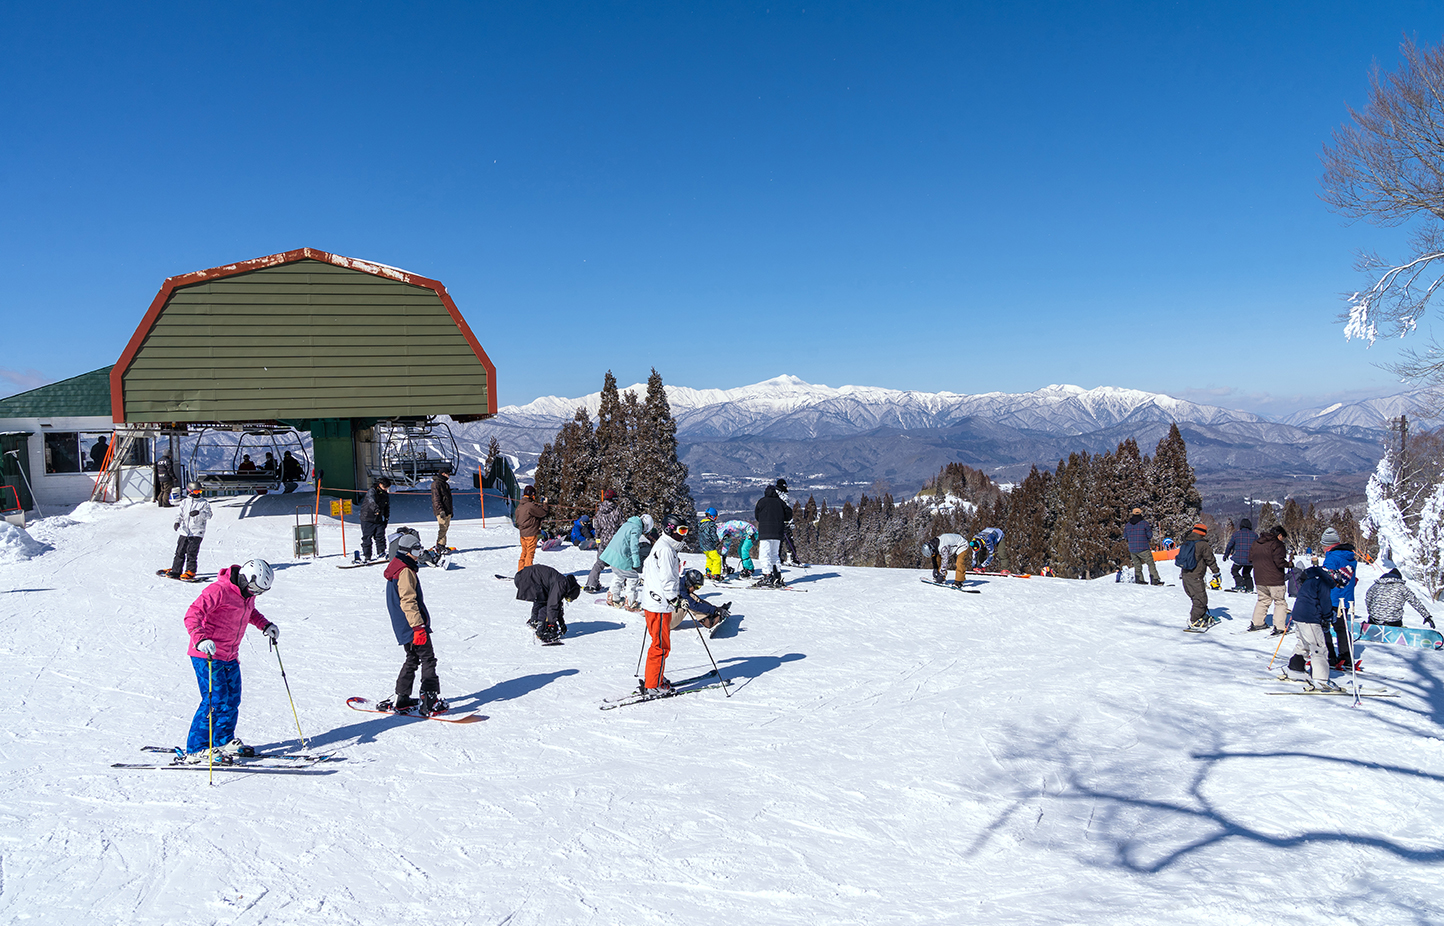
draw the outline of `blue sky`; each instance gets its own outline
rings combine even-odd
[[[1128,386],[1269,412],[1402,388],[1375,365],[1393,358],[1396,344],[1345,344],[1336,320],[1359,247],[1401,254],[1403,231],[1347,224],[1317,199],[1320,146],[1364,97],[1371,62],[1391,68],[1405,32],[1430,45],[1444,39],[1444,6],[1428,3],[645,4],[0,4],[0,245],[7,282],[0,294],[6,337],[0,395],[113,363],[165,277],[304,246],[391,264],[443,281],[496,363],[501,404],[595,391],[609,367],[625,385],[657,367],[669,383],[728,388],[789,372],[812,382],[963,392],[1026,391],[1056,382]]]

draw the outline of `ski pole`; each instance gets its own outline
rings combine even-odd
[[[208,715],[208,782],[212,787],[214,783],[213,777],[214,759],[215,752],[214,745],[214,689],[213,656],[207,656],[208,670],[208,695],[207,699]]]
[[[707,654],[714,667],[714,672],[722,684],[723,691],[726,697],[730,698],[730,693],[728,680],[722,677],[720,673],[720,669],[711,653],[705,637],[701,633],[701,629],[694,619],[694,628],[697,632]]]
[[[1353,706],[1357,707],[1360,703],[1360,698],[1356,666],[1356,641],[1353,636],[1352,622],[1349,618],[1349,610],[1346,606],[1346,603],[1341,601],[1339,605],[1339,613],[1343,615],[1345,630],[1344,638],[1349,642],[1348,662],[1349,660],[1354,699]]]
[[[642,662],[645,655],[648,643],[650,639],[650,632],[644,621],[642,646],[640,651],[636,669],[634,676],[640,678],[642,670]]]
[[[1278,653],[1288,629],[1292,622],[1292,616],[1290,611],[1285,620],[1284,632],[1278,636],[1281,638],[1276,646],[1275,652],[1271,658],[1268,668],[1271,670]]]
[[[278,642],[274,640],[270,640],[270,648],[275,652],[277,660],[293,713],[301,743],[303,749],[308,747],[307,741],[302,732],[294,702],[281,658],[279,654],[279,649]]]

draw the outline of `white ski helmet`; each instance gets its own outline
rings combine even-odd
[[[652,517],[648,514],[645,513],[640,516],[643,528],[643,532],[650,534],[654,528],[654,523]]]
[[[274,580],[274,571],[270,564],[262,559],[253,559],[247,561],[238,568],[238,576],[244,588],[253,596],[262,594],[271,588]]]

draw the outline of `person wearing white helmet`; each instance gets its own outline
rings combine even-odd
[[[627,519],[612,538],[601,556],[601,560],[613,569],[613,582],[607,596],[607,603],[631,611],[642,610],[638,600],[642,583],[641,574],[643,559],[641,544],[643,536],[651,533],[654,527],[651,515],[643,514]]]
[[[212,516],[212,508],[204,497],[201,485],[192,480],[187,486],[186,495],[178,507],[173,529],[179,533],[172,566],[165,574],[171,578],[189,581],[194,578],[198,568],[198,555],[208,522]]]
[[[256,598],[271,588],[274,580],[273,568],[264,560],[254,559],[222,570],[187,610],[184,621],[190,640],[189,654],[200,687],[201,701],[192,721],[182,758],[192,762],[203,762],[213,757],[224,762],[233,756],[253,753],[235,734],[242,691],[238,647],[248,625],[256,626],[272,643],[279,638],[279,628],[256,609]]]

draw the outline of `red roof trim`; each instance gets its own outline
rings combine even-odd
[[[149,308],[110,374],[113,421],[125,422],[123,378],[175,289],[229,276],[305,260],[315,260],[348,269],[379,276],[432,290],[436,293],[487,373],[488,407],[489,414],[496,414],[498,406],[495,384],[495,366],[479,343],[445,288],[440,282],[389,266],[334,254],[311,248],[303,248],[167,278]]]

